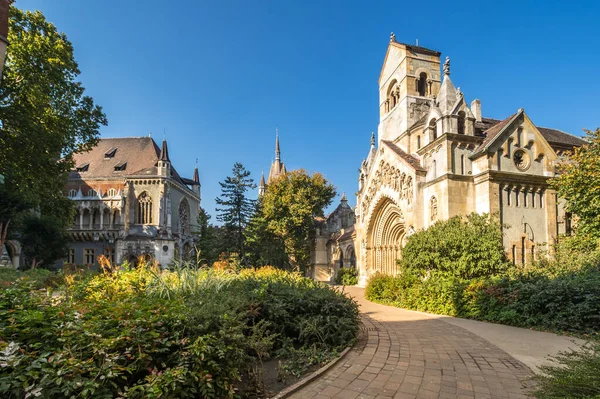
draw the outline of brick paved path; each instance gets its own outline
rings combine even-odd
[[[333,398],[347,399],[392,398],[402,399],[419,398],[526,398],[526,385],[531,373],[529,368],[489,342],[462,328],[445,322],[434,316],[371,303],[365,300],[359,288],[345,288],[360,303],[363,322],[362,337],[358,344],[337,364],[325,374],[290,397],[295,399],[310,398],[318,399]]]

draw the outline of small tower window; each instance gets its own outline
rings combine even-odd
[[[386,108],[387,106],[386,112],[390,111],[398,104],[400,96],[400,92],[399,87],[397,83],[398,82],[394,80],[390,85],[388,90],[386,102]]]
[[[152,214],[153,208],[152,198],[150,196],[147,192],[143,192],[138,198],[137,211],[136,220],[137,224],[152,224],[153,220]]]
[[[417,149],[420,149],[421,147],[421,139],[420,135],[418,136],[417,137]]]
[[[429,124],[430,136],[430,142],[431,142],[437,139],[437,131],[436,120],[434,119],[432,119]]]
[[[465,113],[464,111],[460,111],[458,114],[458,127],[457,125],[458,134],[465,134]]]
[[[420,96],[426,96],[427,92],[427,75],[425,72],[421,72],[423,73],[420,73],[419,78],[417,81],[417,90]]]

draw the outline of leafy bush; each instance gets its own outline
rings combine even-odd
[[[398,262],[402,271],[413,270],[424,277],[430,272],[435,271],[452,274],[461,278],[473,278],[490,275],[506,270],[509,266],[503,246],[501,226],[497,218],[473,213],[464,218],[457,216],[443,221],[439,221],[425,230],[418,232],[411,236],[402,252],[402,259]]]
[[[358,306],[348,298],[322,285],[293,274],[272,269],[246,270],[238,274],[208,270],[181,269],[170,271],[141,267],[97,275],[83,274],[66,276],[58,296],[50,296],[19,283],[13,284],[0,292],[0,396],[8,398],[35,397],[58,398],[76,396],[102,398],[194,398],[198,397],[217,398],[238,396],[242,375],[259,375],[263,359],[295,351],[309,351],[331,355],[354,340],[358,331]]]
[[[46,287],[56,282],[60,278],[56,273],[43,269],[37,269],[24,271],[20,271],[10,268],[0,268],[0,288],[9,286],[16,281],[21,280],[20,283],[24,284],[28,284],[35,289]]]
[[[555,399],[574,398],[600,398],[600,342],[593,342],[589,347],[577,352],[573,351],[561,354],[556,359],[560,365],[554,366],[542,366],[543,374],[537,375],[537,385],[535,395],[540,398]]]
[[[356,269],[352,268],[342,268],[339,269],[335,278],[336,284],[347,285],[354,285],[358,284],[358,275]]]
[[[452,274],[432,273],[426,280],[415,274],[405,273],[397,277],[375,275],[367,282],[366,299],[405,308],[434,313],[482,320],[528,328],[532,327],[547,330],[583,333],[592,333],[600,331],[600,271],[591,269],[584,272],[574,273],[566,273],[553,277],[542,274],[517,274],[468,280],[458,278]]]

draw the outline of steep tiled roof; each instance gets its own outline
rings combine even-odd
[[[382,142],[408,163],[416,170],[425,172],[427,170],[420,166],[420,161],[415,157],[405,152],[393,143],[389,141],[382,140]]]
[[[93,149],[85,153],[76,154],[74,157],[76,168],[82,165],[88,164],[87,171],[83,172],[73,171],[69,174],[69,178],[80,178],[85,179],[104,178],[123,177],[135,175],[152,176],[159,174],[156,166],[160,153],[160,149],[151,137],[130,137],[128,138],[111,138],[101,139]],[[184,183],[175,169],[171,166],[172,177],[178,181]],[[115,165],[122,165],[127,164],[124,170],[115,170]],[[113,156],[108,157],[108,153]]]
[[[500,120],[489,118],[482,118],[482,122],[476,122],[475,126],[480,135],[483,135],[485,138],[481,145],[476,149],[475,153],[482,151],[502,130],[517,114],[513,114],[504,120]],[[580,146],[586,143],[582,138],[570,134],[556,129],[547,128],[535,126],[550,145],[567,146]]]

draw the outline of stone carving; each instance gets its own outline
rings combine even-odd
[[[394,32],[391,32],[390,37],[390,42],[395,42],[396,40],[396,36]]]
[[[362,202],[362,214],[365,215],[370,206],[372,201],[380,187],[387,186],[398,192],[401,200],[406,200],[408,205],[412,204],[413,192],[413,177],[402,172],[397,168],[382,160],[380,161],[379,168],[375,171]]]
[[[433,221],[437,220],[437,216],[438,210],[437,200],[435,196],[432,196],[430,200],[430,220]]]
[[[445,61],[443,65],[444,76],[445,75],[450,76],[450,57],[447,56]]]
[[[429,114],[430,108],[430,104],[427,102],[415,102],[417,103],[412,103],[409,108],[410,116],[411,119],[417,121],[421,119],[425,115]]]

